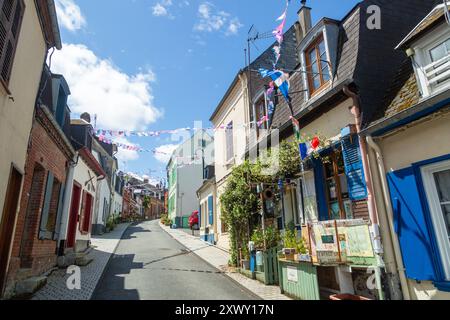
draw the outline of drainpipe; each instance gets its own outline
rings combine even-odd
[[[361,131],[361,110],[359,100],[359,96],[348,88],[346,85],[343,89],[344,94],[353,99],[353,105],[350,110],[355,118],[355,122],[357,133],[359,138],[361,155],[365,177],[368,195],[367,201],[368,205],[369,214],[371,222],[371,230],[373,241],[374,247],[374,251],[380,259],[383,251],[381,240],[377,213],[373,195],[372,179],[368,162],[367,155],[367,149],[365,140],[359,135]]]
[[[65,247],[64,241],[66,240],[68,224],[70,212],[70,205],[73,188],[73,181],[75,168],[78,163],[79,156],[78,151],[70,163],[68,173],[66,177],[64,198],[63,201],[62,215],[60,224],[59,228],[58,243],[58,256],[63,256]]]
[[[371,136],[366,137],[369,147],[375,151],[381,184],[385,207],[386,208],[385,215],[385,219],[387,220],[390,233],[388,234],[390,235],[389,239],[393,247],[393,253],[397,268],[400,280],[404,300],[409,300],[411,299],[408,287],[407,279],[405,273],[405,269],[401,255],[401,251],[398,239],[395,235],[393,216],[393,212],[389,194],[388,189],[388,185],[386,177],[386,173],[383,156],[380,148],[375,142]]]

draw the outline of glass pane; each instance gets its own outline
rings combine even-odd
[[[433,62],[437,61],[441,59],[446,56],[446,46],[444,42],[436,47],[430,50],[430,55]]]
[[[313,78],[313,83],[314,89],[316,89],[320,88],[321,84],[320,80],[320,76],[318,75]]]
[[[434,174],[435,181],[438,192],[439,200],[441,203],[450,202],[450,170],[445,170],[447,171],[438,172]]]
[[[442,210],[443,218],[445,222],[448,237],[450,238],[450,169],[445,171],[439,172],[434,174],[435,181],[437,190],[438,190],[438,195]]]
[[[348,200],[344,202],[344,207],[346,215],[346,219],[353,219],[352,205],[352,201]]]
[[[316,49],[314,49],[310,51],[309,55],[310,63],[312,64],[316,62],[317,60],[317,56]]]
[[[319,50],[320,56],[323,56],[326,52],[324,41],[320,42],[319,46]]]
[[[327,180],[327,188],[330,202],[331,201],[337,200],[338,197],[337,192],[337,186],[336,182],[334,178],[331,178]]]
[[[340,184],[341,188],[342,198],[347,199],[345,198],[349,198],[348,187],[347,176],[345,174],[341,174],[343,175],[340,175]]]
[[[312,64],[311,67],[312,76],[316,76],[316,75],[319,71],[317,63],[316,62]]]
[[[446,49],[447,54],[450,53],[450,39],[449,39],[445,41]]]
[[[442,210],[444,218],[446,225],[447,233],[450,241],[450,204],[447,205],[442,205]]]
[[[339,202],[332,202],[334,203],[330,203],[331,217],[329,217],[333,220],[337,220],[341,219],[340,212]]]

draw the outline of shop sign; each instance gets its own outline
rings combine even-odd
[[[288,266],[287,269],[287,277],[288,281],[298,283],[298,271],[296,267]]]

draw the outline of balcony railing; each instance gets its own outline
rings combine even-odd
[[[450,75],[450,55],[448,55],[443,58],[432,63],[424,67],[424,71],[427,84],[430,94],[445,87],[449,85]]]

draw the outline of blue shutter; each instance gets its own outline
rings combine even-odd
[[[214,213],[213,196],[209,196],[208,199],[208,206],[209,220],[209,224],[212,226],[214,224],[214,220],[213,213]]]
[[[63,213],[64,197],[65,193],[65,186],[61,184],[59,196],[57,212],[57,217],[56,222],[55,231],[53,235],[53,240],[58,240],[59,235],[60,231],[60,227]]]
[[[347,177],[349,196],[351,200],[356,201],[366,199],[368,195],[367,190],[366,184],[360,149],[359,138],[355,135],[350,138],[346,138],[342,140],[342,146],[345,169],[345,172]]]
[[[400,244],[407,277],[416,280],[436,280],[436,272],[434,267],[434,258],[430,234],[427,225],[413,168],[411,167],[398,171],[392,172],[387,175],[394,215],[394,225]]]
[[[52,239],[52,233],[48,232],[47,229],[48,216],[51,202],[53,185],[54,181],[54,175],[50,172],[48,172],[47,181],[45,190],[45,194],[43,206],[41,213],[41,218],[39,232],[39,239],[43,240],[44,239]]]
[[[322,161],[314,158],[313,160],[312,158],[314,170],[314,176],[316,192],[318,212],[319,220],[321,221],[325,221],[329,220],[329,214],[327,201],[325,187],[325,182],[324,169]]]

